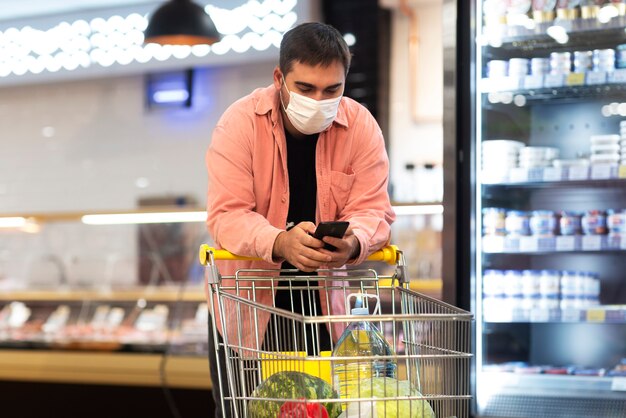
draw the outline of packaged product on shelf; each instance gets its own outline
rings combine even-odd
[[[557,1],[555,0],[532,0],[532,15],[535,22],[540,23],[547,23],[552,22],[555,18],[555,9]]]
[[[550,55],[550,75],[568,75],[571,71],[571,52],[551,52]]]
[[[505,77],[508,75],[508,69],[509,63],[504,60],[491,60],[487,62],[487,70],[486,77],[491,79]]]
[[[42,332],[52,334],[60,332],[66,325],[69,319],[71,311],[69,305],[60,305],[51,313],[45,322],[42,326]]]
[[[603,210],[587,210],[584,214],[581,220],[582,231],[586,235],[603,235],[607,233],[606,212]]]
[[[592,58],[593,64],[593,70],[603,72],[613,72],[616,67],[615,49],[594,49]]]
[[[560,211],[559,214],[559,231],[560,235],[567,236],[578,235],[582,233],[582,213],[577,211]]]
[[[597,18],[600,11],[600,4],[604,3],[604,0],[602,0],[599,2],[596,0],[581,0],[580,9],[582,19],[590,20],[591,26],[597,26],[598,22]]]
[[[577,19],[579,16],[579,10],[578,8],[579,0],[558,0],[556,7],[556,18],[561,21],[571,21]]]
[[[574,72],[579,73],[585,73],[593,70],[593,52],[589,50],[583,51],[574,51],[574,55],[573,66]]]
[[[505,228],[507,236],[526,236],[530,235],[530,213],[522,211],[517,211],[513,210],[507,212],[505,222]]]
[[[529,59],[523,58],[511,58],[508,62],[508,76],[513,77],[522,78],[529,73]]]
[[[531,314],[534,310],[539,308],[540,291],[541,273],[536,270],[522,270],[522,304],[523,320],[530,320]]]
[[[482,210],[483,214],[483,236],[506,236],[506,209],[500,208],[485,208]]]
[[[530,65],[531,75],[538,75],[542,76],[548,74],[550,70],[550,59],[543,57],[535,57],[530,59]]]
[[[503,271],[499,270],[492,269],[484,270],[483,277],[483,295],[486,297],[493,297],[500,296],[504,295],[504,278]]]
[[[616,377],[626,377],[626,358],[622,358],[621,360],[615,367],[608,371],[607,376]]]
[[[530,322],[544,322],[557,319],[560,316],[559,301],[560,272],[556,270],[541,270],[540,275],[540,292],[538,304],[539,308],[531,312],[530,317]]]
[[[556,229],[556,217],[554,211],[546,210],[536,210],[531,212],[530,225],[530,229],[533,236],[539,238],[546,237],[550,237],[554,236]]]
[[[622,209],[608,209],[607,212],[607,223],[608,233],[611,235],[626,236],[626,210]]]
[[[490,183],[507,182],[510,170],[518,166],[519,150],[524,147],[524,143],[518,141],[502,139],[491,140],[485,141],[480,145],[482,146],[481,157],[482,173],[485,178],[485,182]]]
[[[619,69],[626,68],[626,44],[621,44],[616,46],[616,52],[615,67]]]

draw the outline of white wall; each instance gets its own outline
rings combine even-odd
[[[125,210],[136,208],[138,199],[144,196],[189,196],[204,207],[206,199],[206,178],[204,157],[214,125],[227,106],[253,89],[271,84],[274,61],[234,67],[199,70],[196,75],[194,106],[190,109],[149,111],[144,107],[144,79],[140,76],[86,80],[76,82],[0,88],[0,214]],[[75,283],[91,279],[95,285],[103,281],[135,283],[138,229],[133,226],[100,227],[64,222],[45,224],[38,235],[0,230],[0,288],[27,286],[26,280],[58,285],[61,273],[57,261],[62,261],[67,278]],[[150,184],[144,188],[137,188],[137,178],[146,178]],[[199,237],[204,234],[204,224],[192,224],[197,226]]]
[[[438,109],[439,115],[442,114],[443,81],[442,32],[442,12],[441,1],[419,3],[413,7],[417,15],[418,39],[419,41],[417,67],[410,65],[409,58],[410,18],[396,8],[392,9],[392,36],[390,90],[390,137],[391,181],[398,194],[394,196],[399,201],[412,199],[405,198],[405,189],[413,183],[418,189],[431,187],[432,182],[416,181],[409,178],[404,166],[409,162],[417,166],[429,163],[441,165],[443,157],[443,134],[442,121],[436,117],[437,111],[427,112],[423,109]],[[411,91],[411,69],[417,70],[417,83],[415,91]],[[411,103],[414,99],[418,105],[417,112],[421,118],[416,120]]]
[[[146,195],[176,194],[191,195],[203,206],[205,199],[204,155],[214,124],[227,106],[256,87],[271,84],[273,62],[219,69],[201,70],[196,73],[194,105],[191,109],[148,111],[144,105],[144,81],[142,76],[114,78],[0,89],[0,213],[124,209],[135,208],[137,198]],[[139,177],[148,178],[149,186],[139,190],[134,184]]]

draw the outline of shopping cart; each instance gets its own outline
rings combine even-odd
[[[422,417],[427,418],[468,417],[470,409],[470,338],[472,315],[466,311],[410,290],[403,253],[392,245],[372,254],[364,265],[356,268],[320,270],[313,274],[302,275],[295,270],[241,269],[231,276],[221,276],[215,260],[253,260],[203,245],[200,250],[200,262],[206,266],[213,334],[216,356],[225,365],[218,368],[218,381],[212,385],[219,385],[225,416],[252,418],[259,417],[338,417],[344,418],[381,417]],[[361,294],[369,313],[373,311],[372,297],[381,304],[376,314],[358,315],[358,320],[370,322],[382,333],[393,350],[388,356],[333,356],[333,351],[344,328],[357,317],[349,314],[334,314],[337,300],[349,301],[351,294]],[[347,361],[365,363],[384,362],[396,365],[396,379],[375,378],[373,373],[359,377],[356,391],[338,396],[335,391],[338,382],[333,371],[339,364]],[[289,296],[290,309],[277,308],[272,297],[282,291]]]

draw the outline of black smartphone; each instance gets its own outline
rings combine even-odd
[[[313,235],[316,238],[322,240],[323,237],[328,236],[339,238],[343,238],[344,235],[350,223],[346,221],[330,221],[328,222],[321,222],[317,227]],[[329,244],[325,243],[324,248],[330,251],[336,250],[336,247]]]

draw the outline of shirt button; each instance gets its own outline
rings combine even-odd
[[[281,201],[284,203],[286,202],[286,197],[282,197]]]

